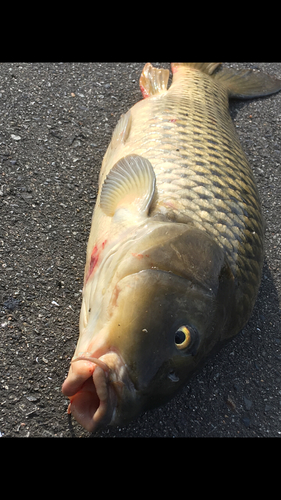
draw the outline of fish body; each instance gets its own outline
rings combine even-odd
[[[250,317],[259,288],[263,261],[263,219],[256,183],[228,111],[229,97],[250,98],[277,92],[281,87],[281,81],[259,72],[218,69],[218,63],[172,63],[173,81],[167,90],[169,71],[154,68],[148,63],[142,72],[140,84],[144,99],[134,105],[118,122],[103,160],[99,178],[99,190],[88,241],[80,322],[80,334],[68,376],[62,390],[70,399],[70,412],[89,432],[108,424],[123,424],[147,409],[169,400],[211,353],[226,341],[238,333]]]

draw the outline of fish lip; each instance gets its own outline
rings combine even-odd
[[[115,352],[109,352],[98,358],[91,355],[86,355],[74,356],[70,364],[72,365],[77,362],[87,362],[92,373],[82,384],[76,392],[71,396],[67,390],[62,389],[63,393],[69,397],[70,401],[68,408],[68,413],[71,413],[78,423],[84,427],[89,432],[95,432],[101,428],[114,423],[118,406],[124,386],[129,386],[132,391],[131,383],[129,379],[126,366],[120,356]]]

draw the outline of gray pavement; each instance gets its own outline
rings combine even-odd
[[[61,392],[61,385],[67,373],[77,340],[86,246],[97,192],[97,181],[102,159],[118,118],[142,97],[137,83],[144,63],[5,63],[0,65],[0,304],[0,436],[5,437],[87,437],[91,435],[66,414],[68,402]],[[212,359],[203,368],[173,400],[165,406],[146,413],[125,427],[109,428],[97,433],[97,437],[281,437],[281,329],[280,318],[281,272],[280,252],[281,232],[281,93],[266,98],[247,101],[232,101],[230,109],[244,149],[253,168],[261,196],[266,223],[264,272],[258,299],[251,319],[242,332]],[[281,78],[281,63],[233,64],[233,67],[256,67]],[[154,63],[168,68],[169,64]]]

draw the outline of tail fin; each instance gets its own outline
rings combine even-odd
[[[248,69],[235,70],[228,68],[224,68],[216,72],[215,71],[222,63],[172,63],[171,66],[172,72],[175,73],[182,67],[187,67],[199,70],[206,74],[211,75],[214,80],[227,89],[230,98],[234,98],[247,99],[270,95],[281,90],[281,80],[276,78],[261,71],[256,71]]]
[[[225,68],[214,75],[216,81],[228,89],[230,99],[231,98],[237,98],[244,99],[270,95],[281,90],[281,80],[276,78],[261,71],[248,70],[246,69],[236,70]]]

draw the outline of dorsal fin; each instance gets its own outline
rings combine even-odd
[[[163,93],[163,92],[167,91],[167,87],[169,78],[169,70],[167,69],[153,67],[150,62],[146,64],[143,69],[140,79],[139,84],[140,82],[140,88],[144,98]]]
[[[122,207],[131,211],[135,211],[142,215],[146,216],[152,201],[155,189],[155,182],[156,182],[154,170],[149,160],[143,157],[136,155],[129,155],[119,160],[112,168],[103,183],[101,193],[100,202],[100,206],[104,213],[109,216],[113,216],[117,209]]]

